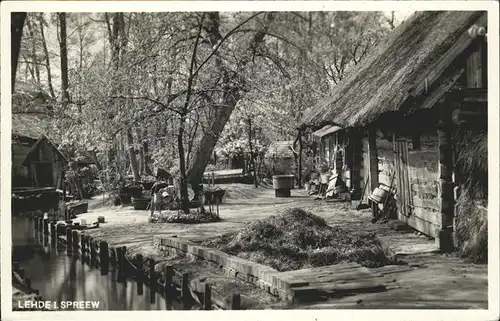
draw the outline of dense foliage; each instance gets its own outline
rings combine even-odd
[[[136,181],[153,173],[155,168],[162,168],[176,173],[183,187],[188,181],[195,186],[215,151],[225,158],[239,153],[250,155],[250,162],[255,162],[254,157],[263,153],[270,141],[295,139],[297,126],[305,109],[312,106],[349,72],[393,26],[394,22],[381,12],[154,12],[129,13],[29,13],[26,19],[20,54],[15,95],[26,98],[28,92],[42,92],[48,101],[44,108],[53,118],[50,136],[56,137],[62,148],[74,151],[92,152],[99,161],[106,180],[126,176],[130,171]],[[15,104],[15,111],[21,111],[27,106],[26,101]]]

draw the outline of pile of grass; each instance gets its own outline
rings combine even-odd
[[[203,242],[204,246],[214,247],[229,254],[270,266],[279,271],[284,271],[329,265],[345,262],[356,262],[367,267],[376,267],[386,265],[389,261],[379,241],[374,234],[358,235],[338,227],[332,227],[327,225],[324,219],[298,208],[285,210],[282,214],[249,224],[244,228],[236,232],[228,234]]]
[[[488,249],[487,214],[488,180],[488,142],[486,132],[463,131],[457,135],[456,142],[456,167],[462,174],[464,178],[460,183],[460,194],[457,204],[455,216],[455,224],[457,244],[457,249],[460,256],[476,263],[487,263],[487,253]]]
[[[462,192],[457,202],[457,209],[455,223],[458,252],[460,256],[469,260],[475,263],[487,263],[488,259],[488,232],[487,227],[488,223],[487,216],[487,204],[484,202],[473,200],[468,192]]]

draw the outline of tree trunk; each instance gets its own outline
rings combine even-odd
[[[132,171],[134,179],[135,182],[139,182],[141,179],[138,168],[137,158],[136,160],[134,145],[132,131],[130,127],[127,130],[127,140],[129,157]]]
[[[260,30],[256,32],[247,50],[247,55],[239,63],[238,69],[233,77],[229,77],[220,57],[215,57],[215,64],[225,78],[223,87],[225,92],[222,99],[222,105],[225,107],[217,109],[213,118],[214,120],[207,131],[203,136],[200,142],[199,147],[194,154],[192,163],[188,173],[188,180],[193,187],[197,186],[201,184],[204,171],[210,160],[211,155],[220,135],[221,134],[235,107],[242,95],[242,91],[240,88],[245,87],[245,81],[239,75],[244,72],[248,65],[251,61],[259,44],[262,43],[267,33],[268,27],[274,16],[272,13],[267,13],[266,20]],[[223,39],[219,30],[219,12],[212,12],[208,14],[209,20],[207,30],[212,45],[215,46]]]
[[[49,54],[46,41],[44,32],[43,17],[43,13],[40,13],[39,20],[39,26],[42,43],[43,48],[44,52],[46,68],[47,72],[47,79],[49,90],[50,95],[55,98],[55,94],[52,83],[51,72]]]
[[[144,155],[144,171],[146,175],[151,175],[153,174],[150,166],[151,160],[151,158],[149,154],[149,145],[147,129],[145,129],[143,135],[142,147]]]
[[[144,173],[145,162],[144,155],[144,151],[142,141],[143,138],[142,137],[141,131],[139,127],[136,127],[136,130],[137,140],[140,145],[139,150],[139,155],[138,170],[141,177]]]
[[[70,100],[68,88],[69,87],[68,74],[68,67],[67,44],[66,19],[66,13],[58,13],[58,17],[60,26],[60,45],[61,67],[61,83],[62,101],[67,103]]]
[[[302,154],[303,150],[302,141],[302,131],[299,131],[299,139],[298,144],[299,142],[298,161],[298,187],[299,189],[302,188]]]
[[[208,131],[204,134],[200,142],[199,147],[193,155],[193,161],[188,172],[188,180],[192,186],[197,186],[201,183],[204,172],[217,141],[232,113],[240,97],[239,89],[230,89],[225,97],[224,102],[225,108],[220,108],[218,112],[210,126]]]
[[[177,138],[177,142],[179,155],[180,181],[181,210],[188,215],[189,211],[189,199],[187,187],[186,173],[185,154],[183,142],[184,129],[185,125],[185,116],[181,116],[178,134]]]
[[[11,92],[14,92],[15,83],[19,54],[20,53],[21,41],[23,30],[24,22],[26,18],[26,12],[12,12],[11,15]]]
[[[252,139],[252,123],[251,118],[248,118],[248,137],[250,153],[250,166],[253,170],[253,176],[254,186],[257,187],[258,187],[257,176],[256,168],[255,164],[253,148]]]
[[[33,66],[34,76],[36,82],[40,87],[40,75],[39,64],[36,49],[36,39],[34,31],[30,21],[29,16],[25,21],[31,40],[31,58]]]

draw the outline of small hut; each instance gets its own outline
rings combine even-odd
[[[51,187],[62,188],[63,182],[63,170],[68,162],[66,158],[58,149],[54,144],[44,133],[44,126],[47,122],[47,116],[42,114],[17,113],[12,116],[12,183],[13,187]]]

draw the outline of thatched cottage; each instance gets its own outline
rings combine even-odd
[[[398,219],[405,222],[415,229],[434,238],[441,249],[452,249],[456,229],[455,214],[461,210],[454,207],[460,197],[460,190],[474,189],[474,198],[487,199],[487,142],[486,138],[487,114],[487,12],[431,11],[416,13],[394,30],[334,88],[330,96],[322,101],[305,115],[302,128],[311,126],[320,141],[320,156],[334,168],[348,169],[351,188],[360,192],[369,181],[366,196],[382,183],[392,187],[395,192]],[[472,181],[479,184],[471,187]],[[463,144],[468,141],[476,144]]]

